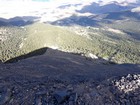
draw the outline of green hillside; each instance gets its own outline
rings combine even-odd
[[[0,60],[4,62],[12,58],[14,58],[21,55],[26,54],[33,51],[44,47],[48,47],[60,50],[67,52],[78,53],[82,53],[88,56],[90,52],[91,53],[100,57],[119,63],[140,63],[139,53],[140,51],[140,42],[136,42],[125,35],[120,36],[122,35],[112,33],[105,30],[100,29],[98,31],[93,28],[87,29],[89,28],[84,28],[87,32],[88,37],[84,35],[80,35],[78,34],[74,31],[70,30],[70,27],[65,28],[63,27],[55,26],[47,24],[41,23],[37,23],[23,27],[1,27],[2,30],[6,29],[6,34],[1,34],[1,36],[7,36],[9,37],[5,40],[0,41],[1,44],[0,49]]]

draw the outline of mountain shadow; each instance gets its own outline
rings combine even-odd
[[[88,13],[86,12],[97,14],[101,14],[105,13],[114,12],[119,11],[117,12],[122,11],[129,10],[133,8],[133,6],[122,6],[120,5],[116,2],[115,2],[101,6],[97,3],[94,2],[89,5],[84,6],[82,9],[77,11],[77,12],[84,13]]]
[[[73,15],[70,17],[59,20],[56,21],[49,24],[55,25],[66,26],[78,25],[83,26],[99,26],[97,23],[99,22],[93,18],[96,18],[93,16],[79,16]]]
[[[38,49],[36,50],[31,52],[24,55],[19,56],[6,61],[6,62],[3,63],[14,63],[19,61],[25,59],[35,56],[42,55],[46,52],[47,48],[40,48],[42,49]]]
[[[0,18],[0,27],[3,26],[9,26],[10,24],[9,25],[8,19],[2,18]]]
[[[125,31],[123,32],[127,33],[128,36],[136,40],[140,40],[140,34],[137,32]]]
[[[36,21],[38,21],[36,20],[40,18],[39,17],[29,16],[25,16],[21,17],[17,16],[9,19],[1,18],[0,19],[0,26],[24,26],[32,24]]]
[[[128,11],[122,11],[120,12],[112,12],[108,13],[106,17],[103,19],[108,19],[117,20],[121,20],[130,18],[140,20],[140,16],[139,13]]]

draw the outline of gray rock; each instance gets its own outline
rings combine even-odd
[[[65,90],[63,91],[56,91],[53,96],[54,96],[54,97],[57,101],[59,104],[64,102],[68,100],[70,94]]]
[[[70,96],[69,101],[73,101],[73,103],[76,103],[78,98],[78,94],[76,93],[72,93]]]
[[[8,101],[9,101],[12,94],[11,91],[12,90],[6,87],[2,87],[4,88],[0,89],[0,105],[2,105],[6,103]]]

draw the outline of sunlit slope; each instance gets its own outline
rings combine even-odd
[[[48,25],[40,23],[37,23],[26,27],[28,31],[28,35],[25,41],[23,41],[23,45],[22,49],[27,51],[24,52],[29,52],[34,50],[37,49],[44,47],[48,47],[56,49],[58,49],[69,52],[82,53],[82,52],[85,53],[87,51],[94,51],[95,47],[97,48],[97,47],[99,43],[94,43],[88,39],[84,37],[82,37],[74,33],[64,29],[56,26]]]
[[[4,28],[0,27],[5,31],[6,34],[2,34],[1,36],[2,40],[0,42],[0,59],[3,63],[4,62],[12,58],[26,54],[33,51],[44,47],[48,47],[56,49],[59,49],[67,52],[80,53],[94,52],[99,45],[96,45],[99,43],[94,43],[88,39],[75,34],[75,33],[68,31],[62,28],[46,24],[40,23],[36,23],[25,27],[3,27]],[[5,40],[4,38],[5,36]]]
[[[26,54],[32,52],[41,48],[47,47],[60,50],[67,52],[78,53],[83,54],[87,56],[90,56],[92,52],[92,54],[105,59],[119,63],[140,63],[140,56],[139,58],[140,52],[140,45],[139,47],[140,42],[138,41],[134,41],[120,34],[115,34],[105,30],[97,30],[90,28],[88,31],[88,37],[84,35],[80,35],[75,32],[70,30],[69,27],[67,29],[63,27],[60,27],[42,23],[36,23],[23,27],[5,27],[6,31],[5,32],[6,34],[1,33],[0,50],[0,60],[4,62],[12,58]],[[4,34],[6,38],[4,40]],[[120,36],[118,40],[117,36]]]
[[[91,52],[94,51],[95,47],[99,46],[93,43],[91,41],[84,37],[79,36],[72,32],[70,32],[66,30],[56,26],[48,25],[41,23],[36,23],[25,27],[20,28],[16,27],[11,28],[9,27],[5,27],[7,33],[11,33],[12,34],[7,34],[4,36],[8,37],[8,38],[2,41],[0,41],[1,43],[0,48],[1,50],[0,59],[3,63],[4,62],[12,58],[14,58],[18,56],[26,54],[33,51],[41,48],[48,47],[61,50],[68,52],[81,53]],[[11,37],[8,36],[12,35],[11,36]]]

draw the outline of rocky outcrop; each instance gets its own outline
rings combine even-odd
[[[46,77],[40,81],[40,78],[39,80],[34,78],[33,80],[25,79],[26,78],[20,76],[18,77],[12,77],[0,79],[0,105],[20,105],[18,104],[26,105],[30,104],[35,105],[139,105],[140,103],[140,90],[139,79],[140,81],[139,75],[132,75],[128,74],[130,75],[124,77],[118,78],[113,78],[100,82],[90,81],[86,81],[74,83],[68,83],[63,81],[55,80],[50,80],[50,79]],[[128,84],[133,86],[128,86]],[[121,87],[127,87],[125,88],[121,89],[123,88]],[[135,83],[135,84],[132,83],[136,82]]]

